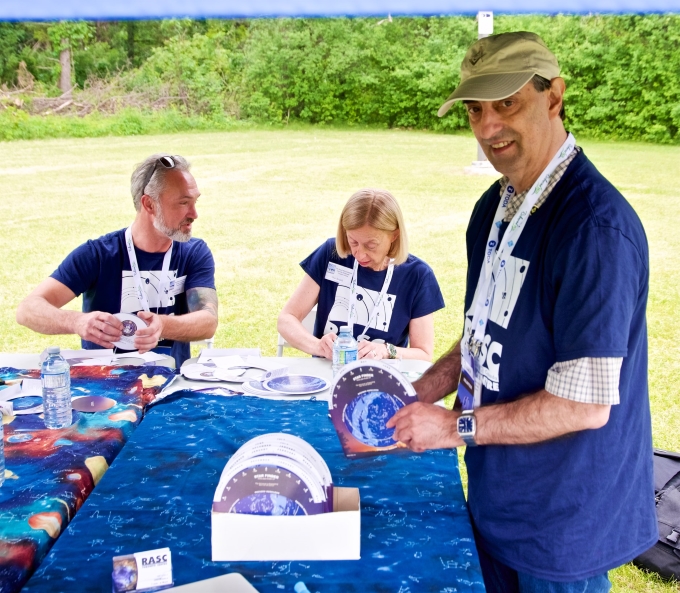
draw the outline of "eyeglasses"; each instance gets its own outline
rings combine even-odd
[[[146,188],[150,182],[159,164],[161,164],[164,168],[169,169],[173,169],[176,165],[175,159],[170,156],[160,156],[156,161],[153,167],[149,173],[146,178],[143,186],[142,191],[145,192]]]

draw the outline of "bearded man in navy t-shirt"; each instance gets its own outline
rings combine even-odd
[[[652,474],[652,441],[647,379],[647,334],[645,318],[649,280],[648,247],[642,224],[630,204],[596,169],[563,126],[565,84],[555,57],[536,34],[521,32],[490,36],[473,44],[462,61],[461,83],[438,112],[441,117],[455,101],[464,101],[472,130],[490,162],[505,177],[493,184],[475,205],[467,231],[468,274],[465,302],[465,329],[462,339],[414,385],[420,401],[400,410],[387,424],[396,427],[395,436],[415,451],[467,445],[468,501],[486,587],[489,592],[572,592],[605,593],[611,589],[607,571],[633,559],[657,541]],[[457,389],[459,405],[452,412],[432,404]]]
[[[214,279],[214,260],[205,242],[191,236],[193,222],[197,219],[196,202],[200,194],[187,160],[178,155],[154,154],[136,167],[131,179],[131,191],[137,215],[130,227],[88,241],[71,252],[53,274],[34,289],[17,309],[17,322],[43,334],[78,334],[85,349],[112,348],[121,340],[123,325],[115,313],[135,314],[148,325],[134,334],[134,347],[142,354],[151,350],[172,355],[178,368],[190,355],[190,342],[212,338],[218,325],[218,304]],[[83,294],[82,312],[66,310],[61,307]]]

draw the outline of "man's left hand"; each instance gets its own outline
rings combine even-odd
[[[162,316],[149,312],[141,311],[136,315],[147,323],[148,327],[137,331],[134,344],[140,354],[150,351],[157,346],[161,338],[163,331],[163,323]]]
[[[416,402],[402,408],[387,422],[386,427],[395,429],[393,438],[403,443],[415,452],[422,452],[429,449],[446,448],[454,448],[464,444],[457,433],[457,420],[459,413],[447,410],[439,406],[420,402]]]

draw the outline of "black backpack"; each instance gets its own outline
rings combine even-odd
[[[656,497],[656,507],[659,535],[659,539],[653,547],[636,558],[633,562],[641,567],[657,573],[668,579],[680,579],[680,453],[654,449],[654,485]]]

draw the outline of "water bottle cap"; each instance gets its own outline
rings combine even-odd
[[[350,329],[348,325],[344,325],[340,327],[340,332],[349,332],[349,328]]]
[[[51,346],[47,348],[47,353],[50,354],[59,354],[60,352],[60,347],[58,346]]]

